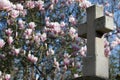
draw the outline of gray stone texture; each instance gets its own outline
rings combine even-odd
[[[80,37],[88,38],[87,39],[87,55],[84,59],[83,57],[83,69],[82,69],[84,77],[85,76],[93,76],[101,78],[104,78],[104,80],[109,78],[109,61],[108,57],[105,57],[104,52],[104,42],[102,37],[104,33],[105,33],[109,32],[113,30],[113,19],[107,16],[104,16],[103,11],[103,7],[99,7],[99,6],[94,5],[88,8],[87,9],[87,22],[83,24],[80,25],[78,29],[78,33]],[[84,79],[87,80],[102,80],[100,79]]]

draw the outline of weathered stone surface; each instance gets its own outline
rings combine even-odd
[[[93,8],[89,10],[91,10],[94,12],[95,15],[94,15],[87,11],[88,13],[88,17],[90,16],[90,19],[93,20],[91,19],[95,20],[93,21],[95,30],[99,33],[102,33],[103,34],[111,31],[114,30],[114,29],[113,25],[114,27],[113,18],[107,16],[103,16],[103,11],[99,11],[104,9],[101,8],[103,7],[94,6],[90,7],[91,8]],[[88,19],[87,22],[83,24],[80,24],[78,28],[78,32],[79,36],[83,37],[84,38],[88,37],[87,36],[87,28],[89,31],[90,28],[89,27],[90,25],[88,23]],[[98,11],[96,13],[94,11]],[[88,8],[87,10],[88,10],[90,9]],[[94,16],[92,17],[90,15]],[[97,9],[99,10],[94,10]],[[92,18],[94,18],[96,19],[94,19]]]
[[[107,65],[109,65],[109,61],[107,57],[104,56],[104,47],[103,43],[104,43],[103,39],[96,37],[95,40],[95,45],[90,44],[93,45],[90,47],[95,46],[94,51],[94,54],[95,55],[90,55],[89,53],[92,53],[93,51],[89,52],[88,51],[88,55],[87,57],[83,58],[83,75],[92,76],[98,76],[102,78],[108,78],[109,76],[109,72],[108,74],[109,70],[109,66]]]
[[[81,24],[79,28],[78,27],[78,32],[79,36],[86,37],[87,37],[87,56],[84,58],[83,59],[83,74],[84,76],[88,76],[92,77],[93,78],[88,79],[87,78],[84,80],[100,80],[98,79],[92,79],[94,78],[92,76],[98,77],[100,78],[104,78],[104,80],[109,78],[109,60],[108,58],[104,56],[104,42],[102,38],[101,38],[103,34],[108,32],[112,30],[113,30],[113,19],[103,15],[103,7],[101,7],[94,5],[87,9],[87,22],[85,24]],[[87,36],[86,35],[87,33]]]
[[[113,18],[107,16],[103,16],[99,18],[98,17],[95,21],[94,20],[95,24],[96,31],[99,31],[103,33],[106,33],[111,31],[114,30],[114,29],[115,28],[110,26],[114,26],[113,19]]]
[[[88,37],[87,36],[87,23],[83,23],[85,24],[81,24],[78,28],[78,32],[79,36],[83,37],[84,38]]]
[[[104,16],[104,11],[103,13],[104,8],[101,6],[94,5],[88,8],[87,9],[87,18],[88,16],[92,18],[90,19],[95,18],[95,19],[103,16]],[[91,15],[93,16],[95,17],[91,17]]]

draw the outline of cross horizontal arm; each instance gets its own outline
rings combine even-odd
[[[104,34],[105,33],[107,33],[115,29],[114,28],[113,25],[114,27],[113,19],[110,17],[106,16],[102,16],[102,17],[95,19],[95,23],[96,31],[100,32]]]
[[[87,36],[87,23],[83,23],[85,24],[80,24],[80,26],[78,28],[78,35],[81,37],[86,38]]]

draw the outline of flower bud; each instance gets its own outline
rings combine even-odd
[[[2,48],[5,44],[4,40],[2,39],[0,39],[0,48]]]

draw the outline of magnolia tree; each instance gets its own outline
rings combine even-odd
[[[86,45],[86,39],[81,39],[83,38],[78,37],[77,28],[79,23],[83,23],[85,20],[84,16],[86,15],[86,8],[92,5],[89,1],[85,0],[38,0],[34,1],[30,0],[31,1],[25,0],[20,0],[15,2],[14,0],[8,1],[10,0],[0,0],[0,21],[4,23],[1,30],[0,39],[0,79],[10,80],[11,79],[21,79],[26,80],[30,79],[33,80],[35,79],[40,80],[44,79],[45,80],[62,80],[69,79],[81,76],[82,75],[81,71],[82,67],[82,57],[85,57],[87,49],[85,43]],[[118,29],[115,31],[117,35],[114,42],[113,40],[110,44],[108,41],[108,37],[113,33],[109,34],[105,34],[105,46],[105,56],[109,58],[110,50],[113,48],[117,45],[120,44],[120,34]],[[112,12],[106,11],[105,10],[105,14],[111,17],[113,17]],[[108,7],[106,2],[103,5]]]

